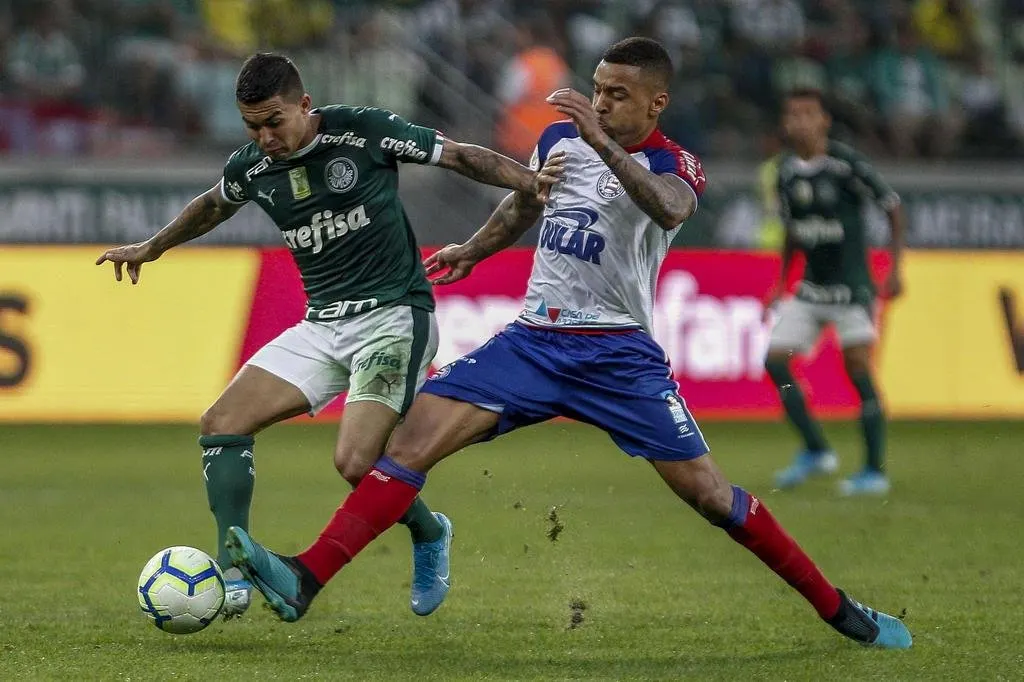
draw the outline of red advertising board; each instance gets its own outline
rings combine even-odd
[[[774,254],[743,252],[670,251],[661,272],[656,300],[654,336],[666,350],[682,393],[696,416],[706,418],[772,418],[781,411],[776,391],[766,377],[762,365],[771,323],[763,323],[764,301],[779,274],[779,257]],[[532,265],[533,249],[511,249],[500,253],[477,266],[470,278],[435,290],[441,343],[434,366],[441,366],[479,346],[518,315]],[[240,363],[287,326],[301,318],[303,298],[296,270],[286,249],[263,251],[249,326],[241,350]],[[857,410],[857,397],[845,377],[835,336],[828,333],[810,357],[795,362],[796,375],[808,379],[808,396],[817,412],[827,416],[849,416]],[[888,269],[888,255],[876,252],[871,261],[877,279]],[[338,402],[325,411],[327,416],[338,414]]]

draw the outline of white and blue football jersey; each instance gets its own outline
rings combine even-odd
[[[520,320],[532,326],[593,331],[638,328],[651,332],[654,294],[658,273],[672,240],[680,228],[665,231],[633,202],[616,176],[591,146],[581,139],[574,123],[567,121],[551,124],[541,135],[532,161],[538,169],[552,152],[566,152],[565,179],[554,188],[543,215],[539,243]],[[700,161],[656,129],[641,143],[625,150],[653,173],[676,175],[699,199],[706,183]]]

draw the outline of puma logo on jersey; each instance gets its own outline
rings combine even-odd
[[[541,248],[564,255],[572,255],[581,260],[600,265],[600,254],[606,246],[604,238],[600,234],[587,229],[598,220],[598,214],[591,209],[580,207],[553,211],[544,217],[539,244]]]
[[[277,190],[277,187],[270,190],[269,194],[262,190],[258,190],[257,197],[266,200],[270,205],[275,206],[273,195]]]
[[[294,251],[309,249],[313,255],[321,252],[327,242],[342,237],[350,231],[355,231],[372,223],[366,214],[365,205],[360,205],[346,213],[342,212],[335,213],[329,210],[314,213],[311,219],[310,225],[282,231],[283,238],[289,247]]]

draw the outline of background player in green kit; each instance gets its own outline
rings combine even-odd
[[[867,263],[867,234],[861,211],[864,201],[874,201],[886,212],[891,228],[892,271],[881,292],[887,298],[901,294],[900,264],[903,238],[903,217],[898,196],[861,155],[848,146],[829,140],[830,118],[818,91],[805,90],[790,92],[783,105],[782,124],[792,150],[780,159],[778,191],[786,233],[782,262],[782,277],[772,297],[772,306],[777,308],[778,318],[771,336],[765,368],[779,391],[787,415],[805,441],[793,464],[776,475],[779,487],[797,486],[811,475],[833,473],[839,464],[817,421],[810,415],[803,395],[788,366],[792,355],[812,350],[824,326],[834,324],[842,346],[845,369],[862,402],[861,421],[866,450],[866,467],[839,485],[844,494],[886,494],[890,486],[883,467],[885,419],[872,377],[871,350],[876,340],[875,307],[876,290]],[[806,269],[794,297],[781,300],[792,256],[798,250],[806,256]]]
[[[266,426],[303,413],[314,414],[340,394],[349,391],[334,458],[337,471],[354,486],[380,456],[395,425],[407,410],[435,354],[438,342],[433,296],[423,268],[414,235],[398,195],[398,162],[435,164],[479,181],[541,196],[555,179],[482,147],[456,143],[432,129],[415,126],[386,110],[335,105],[313,109],[296,67],[284,56],[260,53],[247,59],[235,83],[237,103],[251,141],[228,158],[221,182],[189,203],[178,217],[147,241],[108,250],[96,262],[112,261],[119,281],[124,264],[133,284],[138,282],[142,264],[159,258],[168,249],[205,234],[233,215],[245,202],[254,201],[277,223],[300,271],[308,302],[304,319],[256,353],[201,418],[202,465],[210,506],[218,525],[218,561],[225,570],[232,566],[224,547],[224,534],[229,526],[247,527],[254,482],[253,456],[254,434]],[[402,518],[413,536],[414,564],[411,604],[417,615],[428,615],[441,604],[449,588],[450,521],[417,499]],[[252,587],[230,568],[225,616],[240,615],[248,606]]]

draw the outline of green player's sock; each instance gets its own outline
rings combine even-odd
[[[202,461],[203,471],[210,509],[214,514],[217,525],[217,562],[224,569],[231,566],[231,560],[225,548],[226,529],[234,525],[248,531],[249,513],[254,487],[253,437],[244,435],[214,435],[199,437],[199,444],[203,449]]]
[[[408,527],[414,543],[433,542],[441,538],[444,532],[444,527],[418,495],[405,513],[398,522]]]
[[[859,374],[849,377],[862,400],[861,417],[861,423],[866,449],[866,468],[873,471],[882,472],[884,468],[884,453],[885,417],[870,374]]]
[[[829,446],[820,425],[809,413],[805,399],[788,366],[788,362],[771,360],[766,363],[766,370],[779,391],[780,398],[789,419],[798,431],[803,439],[807,450],[818,452],[828,450]]]

